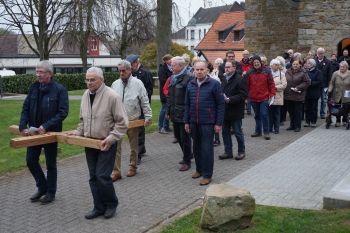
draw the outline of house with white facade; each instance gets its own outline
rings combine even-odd
[[[195,54],[196,54],[195,48],[202,40],[213,24],[221,13],[235,11],[241,11],[245,9],[245,5],[243,1],[243,3],[234,2],[232,5],[227,5],[208,8],[199,8],[198,10],[188,23],[187,26],[172,34],[172,41],[181,45],[185,46]]]

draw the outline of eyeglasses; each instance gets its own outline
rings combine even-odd
[[[120,73],[128,71],[125,69],[123,70],[121,69],[118,70]]]
[[[233,68],[235,66],[225,66],[225,69]]]
[[[85,79],[85,83],[92,83],[96,81],[96,79]]]

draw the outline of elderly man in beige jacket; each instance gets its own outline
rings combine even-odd
[[[121,139],[126,132],[128,127],[128,118],[122,102],[122,98],[109,87],[104,84],[103,72],[100,68],[92,67],[87,70],[85,81],[88,88],[82,96],[80,112],[80,122],[77,128],[73,134],[86,137],[100,139],[102,140],[102,149],[85,148],[86,158],[90,176],[89,182],[94,202],[94,207],[92,211],[85,215],[85,219],[93,219],[103,214],[106,219],[114,217],[118,203],[118,199],[116,195],[112,180],[110,176],[112,171],[116,153],[116,142]]]
[[[141,80],[137,78],[132,76],[131,63],[125,60],[121,60],[118,65],[118,69],[120,74],[120,78],[114,82],[111,87],[115,92],[122,96],[122,101],[126,110],[129,121],[136,120],[140,118],[141,114],[141,109],[144,114],[145,118],[144,126],[148,126],[151,122],[152,116],[152,111],[150,106],[148,97],[147,92]],[[139,128],[131,128],[127,130],[127,135],[129,140],[131,153],[130,154],[130,161],[127,176],[131,177],[136,175],[137,166],[138,144],[138,140]],[[115,181],[121,178],[121,140],[117,146],[117,153],[114,167],[112,175],[112,180]]]

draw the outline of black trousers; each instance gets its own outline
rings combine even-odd
[[[301,128],[301,123],[303,108],[303,103],[300,101],[295,101],[287,100],[285,104],[287,105],[288,112],[290,116],[290,127],[294,129],[297,128]]]
[[[307,123],[316,123],[317,119],[318,109],[318,104],[319,98],[308,98],[306,99],[305,100],[305,119]]]
[[[29,169],[36,182],[36,186],[40,192],[48,192],[55,195],[57,187],[57,143],[49,143],[51,144],[40,145],[27,148],[26,160],[27,166]],[[47,171],[47,179],[40,165],[39,160],[42,148],[44,148]]]
[[[191,139],[190,134],[187,133],[184,128],[184,123],[178,123],[174,122],[173,125],[174,133],[175,137],[177,140],[178,141],[183,153],[183,160],[184,160],[186,164],[190,165],[191,163],[192,154],[191,147]]]
[[[116,195],[112,180],[110,176],[113,170],[115,160],[116,152],[116,143],[111,146],[111,148],[107,151],[102,151],[97,149],[89,148],[85,148],[86,158],[90,177],[89,181],[90,187],[92,193],[94,204],[94,209],[99,212],[104,213],[107,208],[116,208],[118,204],[118,199]]]

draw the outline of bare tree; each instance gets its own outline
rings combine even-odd
[[[119,49],[119,53],[123,58],[126,54],[127,50],[132,45],[140,44],[150,40],[154,39],[156,30],[156,20],[155,22],[156,11],[155,6],[152,6],[151,2],[143,1],[143,2],[136,0],[115,0],[116,8],[116,12],[115,17],[117,24],[115,31],[114,29],[115,38],[120,44]]]
[[[75,7],[75,2],[71,0],[0,0],[0,6],[1,10],[0,15],[2,19],[1,23],[12,29],[20,32],[30,49],[42,60],[48,59],[51,51],[59,41],[69,25],[73,17],[71,15]]]
[[[157,64],[160,64],[162,60],[161,60],[164,55],[170,52],[171,41],[171,37],[172,15],[172,1],[170,0],[157,0],[157,35],[156,39],[157,47]]]

